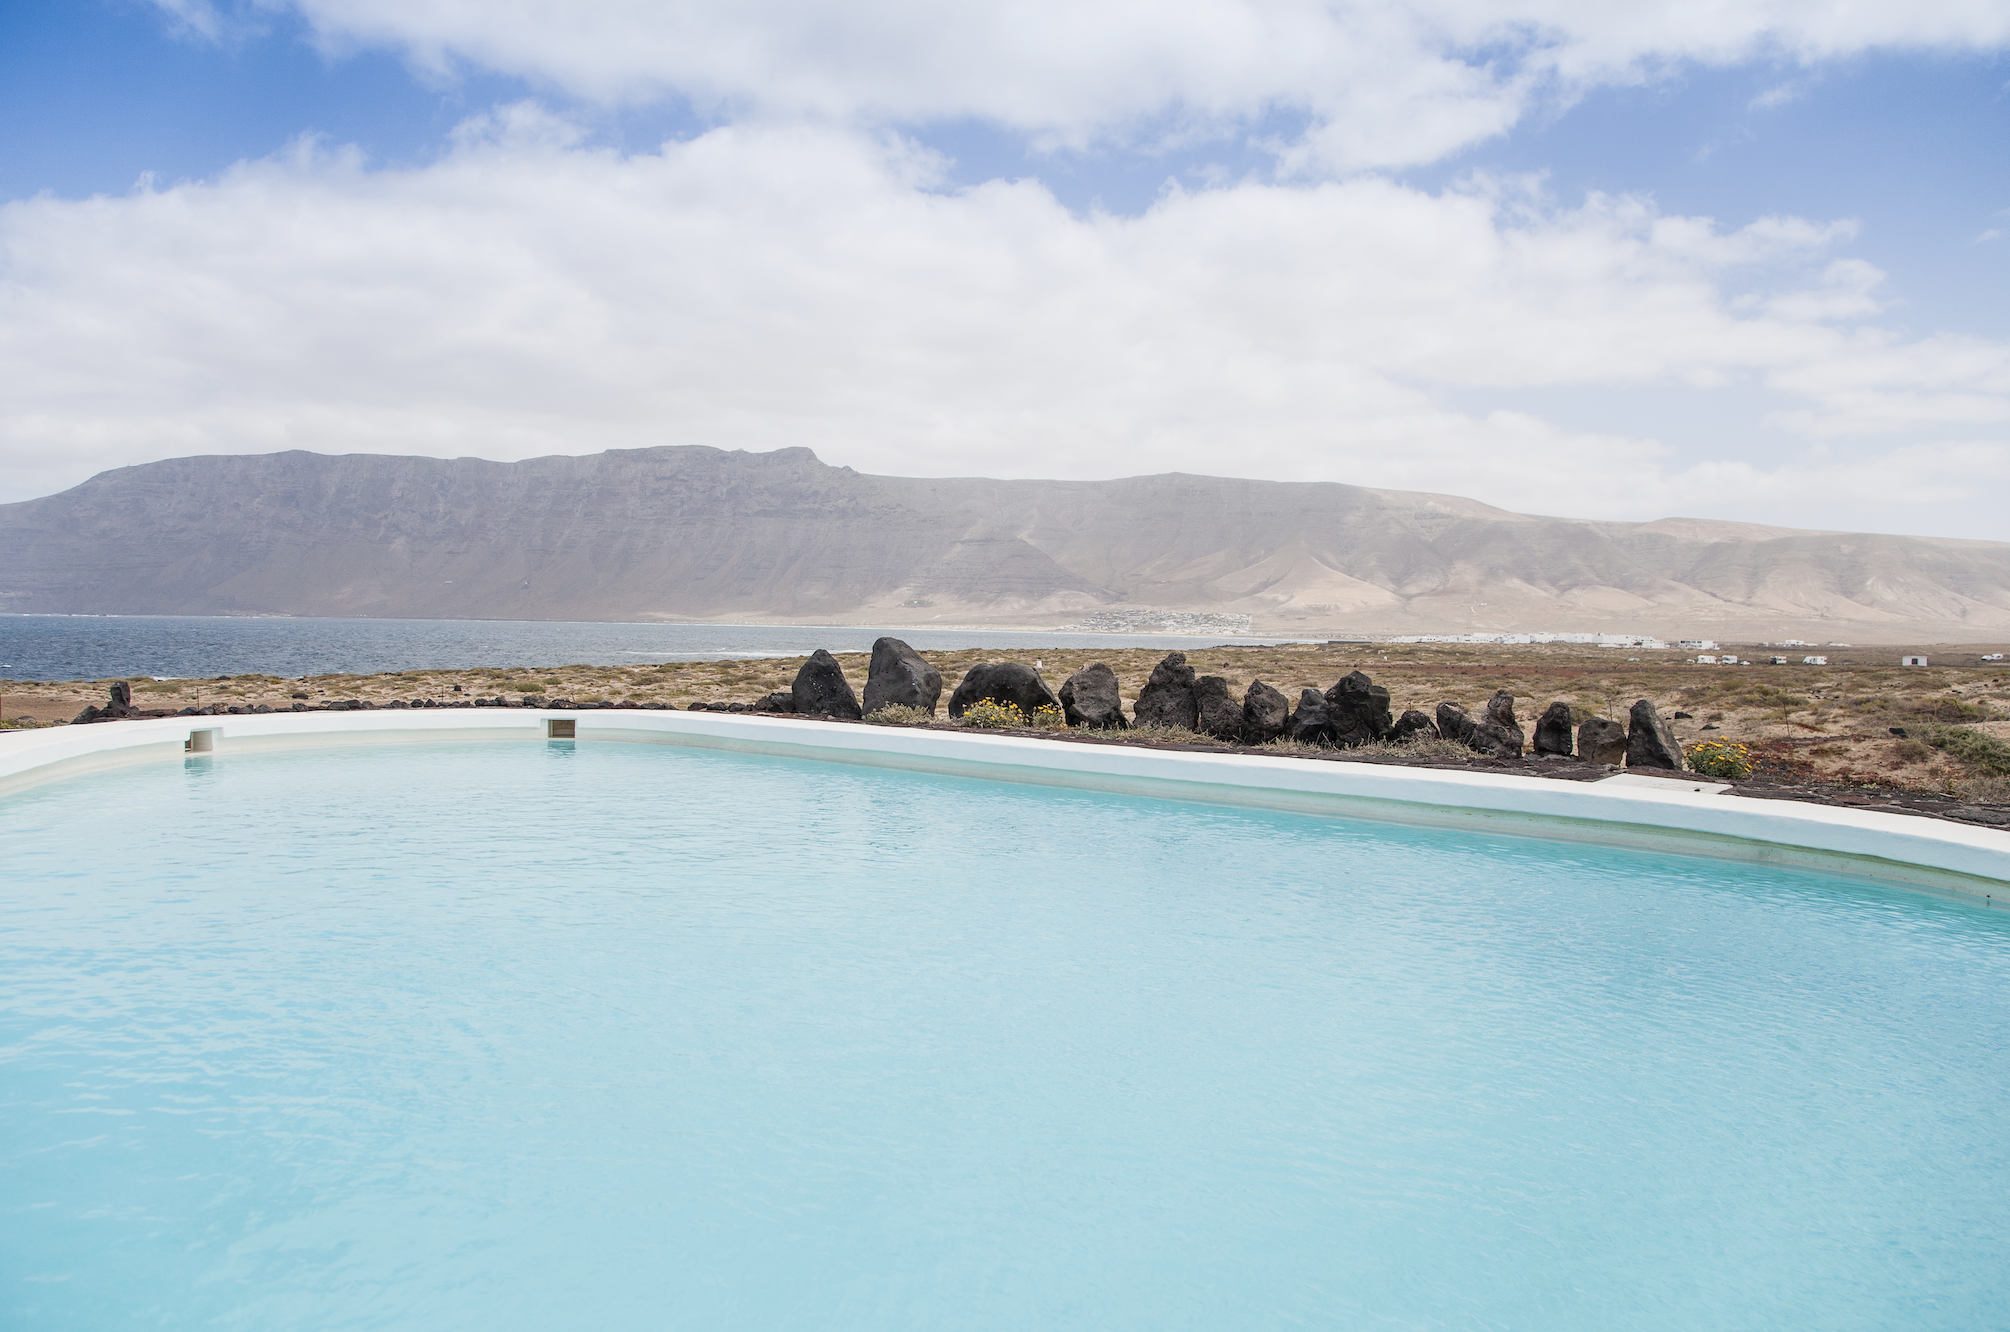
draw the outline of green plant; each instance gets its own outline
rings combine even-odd
[[[1050,704],[1037,707],[1027,718],[1027,725],[1035,729],[1060,729],[1066,726],[1065,715],[1062,709]]]
[[[1738,779],[1748,777],[1753,766],[1749,748],[1740,742],[1722,739],[1712,739],[1690,747],[1684,752],[1690,770],[1703,775],[1723,779]]]
[[[967,708],[960,719],[964,725],[990,729],[1024,729],[1030,724],[1025,714],[1014,704],[992,699],[983,699]]]
[[[1959,760],[1976,776],[2010,776],[2010,744],[1972,728],[1957,726],[1937,726],[1929,729],[1921,737],[1925,743],[1950,754]]]

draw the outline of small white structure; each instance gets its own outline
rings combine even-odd
[[[1807,656],[1802,659],[1802,664],[1806,665],[1821,666],[1826,666],[1828,662],[1827,656]]]
[[[1929,659],[1925,656],[1902,656],[1899,665],[1906,667],[1924,667],[1929,666]]]
[[[1717,645],[1714,640],[1679,640],[1677,647],[1683,650],[1690,651],[1714,651]]]
[[[2005,660],[2005,654],[1999,653],[1982,655],[1980,660],[1987,662],[1999,662]]]
[[[1717,657],[1713,655],[1700,655],[1695,659],[1697,664],[1717,664]]]
[[[1769,664],[1774,665],[1782,665],[1789,664],[1789,659],[1785,657],[1776,655],[1769,658]]]

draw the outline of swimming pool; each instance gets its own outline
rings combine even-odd
[[[0,927],[0,1321],[11,1327],[1260,1327],[1310,1324],[1503,1327],[1995,1326],[2010,1298],[2010,1152],[1998,1131],[2010,1060],[2010,916],[1983,905],[1817,874],[1546,841],[662,746],[531,742],[229,755],[78,777],[8,797],[9,872]]]

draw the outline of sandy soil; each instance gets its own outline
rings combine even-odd
[[[1794,665],[1696,665],[1675,652],[1554,646],[1326,644],[1205,649],[1187,654],[1198,673],[1224,675],[1237,695],[1258,677],[1295,698],[1306,687],[1323,689],[1356,668],[1390,689],[1396,712],[1454,701],[1475,712],[1497,688],[1512,691],[1525,729],[1553,700],[1569,703],[1578,713],[1623,719],[1635,698],[1652,698],[1686,745],[1713,738],[1733,739],[1753,748],[1758,777],[1783,782],[1943,793],[1993,803],[2010,803],[2010,776],[1986,760],[1968,763],[1926,742],[1950,726],[1966,727],[2010,744],[2010,663],[1979,660],[1998,646],[1837,649],[1725,648],[1758,663],[1783,654]],[[132,680],[136,707],[168,710],[214,704],[287,706],[350,699],[373,701],[539,695],[581,702],[656,702],[681,709],[694,702],[751,702],[792,682],[802,658],[624,667],[569,665],[533,670],[412,671],[370,676],[335,675],[296,680],[246,675],[199,681]],[[109,681],[33,684],[0,681],[0,718],[59,722],[106,698]],[[1155,650],[1041,650],[1016,655],[1037,663],[1053,688],[1081,665],[1103,660],[1120,676],[1127,706],[1163,653]],[[964,671],[997,651],[927,653],[945,678],[944,700]],[[861,653],[836,657],[861,695],[869,659]],[[1899,667],[1898,656],[1918,653],[1935,660],[1928,668]],[[1825,668],[1797,664],[1810,653],[1828,655]]]

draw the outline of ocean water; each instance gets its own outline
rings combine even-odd
[[[2001,1130],[2010,1053],[2010,916],[1964,902],[1787,872],[1546,843],[648,746],[547,742],[227,756],[82,778],[7,798],[8,872],[0,889],[0,1325],[10,1329],[534,1329],[1991,1328],[2010,1321],[2010,1141]]]
[[[1000,649],[1161,647],[1169,651],[1232,643],[1261,643],[1281,640],[1238,637],[855,627],[586,622],[227,617],[0,615],[0,681],[94,680],[133,676],[192,678],[255,673],[290,678],[330,673],[371,673],[415,669],[631,664],[805,655],[820,647],[836,652],[867,652],[876,638],[890,632],[923,652],[989,647]]]

